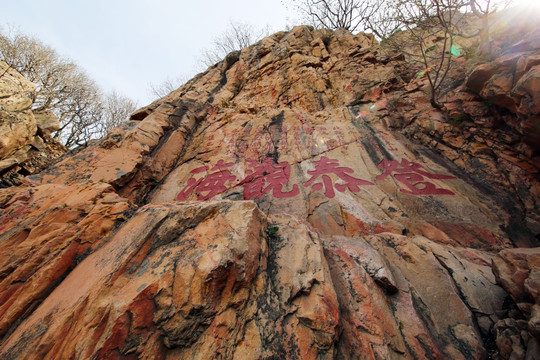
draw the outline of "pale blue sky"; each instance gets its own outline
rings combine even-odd
[[[0,0],[0,25],[4,27],[12,25],[24,32],[35,36],[58,51],[63,56],[75,61],[106,91],[115,90],[138,101],[139,107],[147,104],[153,99],[148,93],[149,83],[157,84],[169,77],[187,76],[192,77],[201,67],[197,60],[204,48],[210,47],[213,39],[223,33],[231,21],[247,23],[255,27],[270,25],[273,31],[284,30],[287,25],[295,24],[297,15],[280,0],[230,0],[226,1],[210,0],[203,1],[139,0]]]

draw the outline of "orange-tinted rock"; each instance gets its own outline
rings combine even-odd
[[[329,239],[325,244],[325,252],[330,265],[333,283],[337,293],[340,305],[342,334],[338,346],[337,357],[343,359],[355,359],[362,353],[367,358],[406,358],[411,357],[411,349],[407,347],[400,330],[400,325],[396,319],[387,299],[387,293],[395,293],[397,289],[392,276],[390,272],[376,251],[360,239],[351,240],[341,239]]]
[[[532,298],[531,295],[537,295],[536,291],[532,294],[527,291],[524,285],[530,274],[533,269],[540,267],[540,248],[534,248],[530,249],[507,249],[499,252],[493,260],[493,270],[498,282],[513,298],[517,302],[521,302],[526,299],[538,302],[538,298]]]
[[[518,111],[532,88],[524,81],[523,94],[513,93],[507,70],[515,66],[523,79],[536,67],[534,48],[509,55],[482,67],[490,76],[474,71],[468,81],[476,94],[460,86],[445,94],[445,110],[431,108],[426,78],[416,78],[402,56],[375,44],[372,36],[298,27],[266,38],[251,47],[233,53],[174,92],[135,113],[131,120],[92,146],[65,158],[40,174],[27,177],[23,186],[0,191],[0,264],[1,358],[244,359],[447,359],[481,359],[493,355],[495,343],[502,355],[535,350],[535,345],[511,340],[519,327],[532,339],[537,332],[537,309],[531,302],[516,305],[527,316],[517,320],[517,310],[506,308],[505,295],[491,272],[491,260],[497,251],[518,246],[536,246],[540,223],[535,150],[526,143],[519,127],[531,120]],[[456,83],[463,82],[469,61],[461,58],[449,74]],[[518,285],[532,295],[537,282],[536,270]],[[500,113],[500,105],[515,112]],[[482,95],[496,102],[482,103]]]
[[[424,347],[423,342],[440,350],[444,358],[466,358],[462,352],[469,353],[472,358],[481,358],[484,353],[481,334],[476,326],[475,313],[471,312],[471,300],[490,293],[495,284],[487,281],[488,277],[480,273],[473,275],[479,279],[470,285],[470,289],[464,290],[460,285],[463,281],[460,277],[468,277],[468,266],[459,261],[461,257],[423,238],[408,238],[386,234],[378,236],[372,236],[367,239],[372,246],[377,249],[391,266],[399,288],[398,296],[394,301],[395,317],[404,324],[402,332],[406,342],[420,354]],[[483,272],[489,274],[489,266],[483,265]],[[493,313],[496,308],[488,307],[487,313]],[[435,328],[438,337],[432,338]],[[423,329],[414,323],[423,325]],[[452,260],[456,265],[447,262]],[[478,314],[484,314],[478,309]]]
[[[281,352],[287,356],[308,359],[317,358],[322,351],[331,354],[339,320],[337,302],[321,245],[312,242],[312,236],[304,225],[290,218],[273,219],[273,225],[280,228],[266,238],[264,216],[252,202],[210,202],[205,203],[154,205],[141,208],[128,223],[109,241],[79,264],[26,321],[6,341],[2,348],[2,357],[48,358],[81,357],[129,358],[153,351],[156,358],[171,356],[205,358],[221,353],[231,357],[249,352],[249,347],[259,354],[268,356]],[[79,331],[66,335],[65,331],[74,321]],[[85,339],[77,338],[79,332],[86,333]],[[235,347],[238,342],[243,342],[245,346]],[[289,240],[294,233],[295,243]]]
[[[117,196],[109,185],[73,185],[69,186],[55,185],[43,185],[31,188],[12,188],[0,190],[0,198],[3,205],[0,223],[2,251],[0,257],[0,280],[2,285],[0,293],[0,333],[4,334],[29,314],[87,254],[100,246],[117,224],[125,219],[129,212],[129,205],[125,200]]]
[[[465,84],[468,88],[477,93],[481,93],[480,92],[490,78],[495,74],[496,68],[493,64],[483,64],[476,67],[469,75]]]

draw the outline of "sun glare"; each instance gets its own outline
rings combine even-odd
[[[540,0],[517,0],[516,5],[536,12],[540,12]]]
[[[500,32],[504,30],[504,26],[515,25],[519,27],[521,24],[526,25],[530,29],[531,26],[535,26],[536,28],[540,28],[540,0],[516,0],[512,2],[508,8],[497,13],[499,14],[503,27],[499,28]]]

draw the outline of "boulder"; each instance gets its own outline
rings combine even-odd
[[[50,111],[44,111],[40,112],[33,112],[34,117],[36,121],[37,128],[40,136],[46,136],[51,134],[60,128],[60,123],[56,115]]]
[[[32,102],[26,95],[35,90],[35,85],[26,79],[20,74],[11,68],[4,62],[0,60],[0,71],[3,75],[0,79],[0,159],[3,159],[10,155],[19,148],[29,143],[35,135],[37,129],[35,120],[30,109]]]
[[[493,271],[499,284],[510,294],[515,302],[521,302],[526,301],[539,302],[538,292],[532,285],[538,281],[538,275],[537,271],[540,267],[540,248],[523,248],[521,249],[506,249],[500,252],[493,259]],[[532,279],[528,279],[532,274]],[[527,281],[527,286],[524,285]]]
[[[540,248],[530,248],[528,249],[506,249],[498,253],[493,259],[493,271],[498,283],[507,291],[517,305],[518,309],[508,311],[506,319],[497,322],[495,327],[497,344],[503,358],[518,358],[535,359],[538,353],[540,334],[540,298],[539,294],[540,284]]]
[[[48,136],[58,129],[60,125],[56,116],[50,111],[36,113],[31,110],[32,102],[29,96],[35,89],[35,85],[26,79],[19,73],[0,60],[0,111],[0,186],[2,187],[19,184],[23,177],[40,169],[65,152],[63,146]]]

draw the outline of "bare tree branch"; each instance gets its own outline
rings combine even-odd
[[[60,129],[52,135],[69,147],[84,144],[91,139],[101,137],[110,128],[109,124],[127,120],[127,116],[118,111],[106,113],[112,97],[127,110],[134,110],[133,101],[117,95],[104,96],[95,82],[89,78],[81,68],[70,60],[61,58],[55,50],[36,39],[16,31],[12,30],[6,34],[0,31],[0,58],[36,85],[36,90],[29,95],[32,102],[32,109],[36,111],[50,110],[60,119]],[[112,120],[110,114],[120,117]]]
[[[157,98],[161,98],[167,95],[173,91],[177,89],[182,85],[187,82],[188,78],[185,76],[178,76],[180,77],[171,78],[169,77],[162,82],[158,84],[150,84],[148,91],[153,97]]]
[[[203,51],[201,61],[206,67],[211,66],[224,59],[226,55],[233,51],[240,50],[249,46],[270,34],[268,28],[257,30],[250,25],[244,23],[230,22],[228,29],[220,36],[214,39],[212,47]]]

